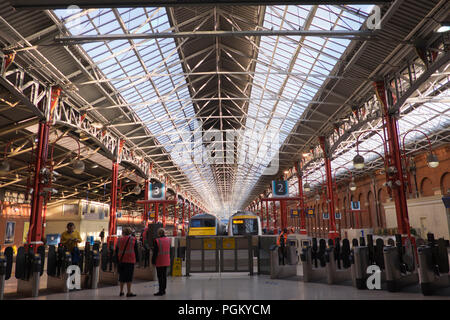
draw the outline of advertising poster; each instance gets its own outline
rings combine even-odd
[[[23,243],[26,243],[27,242],[27,238],[30,224],[28,220],[27,222],[24,222],[23,238]]]
[[[5,240],[4,244],[9,244],[14,243],[15,227],[15,222],[7,221],[6,224]]]

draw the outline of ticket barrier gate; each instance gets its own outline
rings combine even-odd
[[[279,252],[280,247],[276,245],[271,245],[270,250],[270,274],[272,279],[277,279],[291,277],[296,276],[297,274],[298,254],[297,249],[298,245],[296,241],[288,239],[285,250],[286,257],[280,258],[281,253]]]
[[[253,275],[253,260],[254,248],[256,245],[257,238],[250,236],[234,236],[230,237],[224,236],[188,236],[186,239],[186,264],[185,275],[188,276],[192,273],[230,272],[249,272],[249,275]]]
[[[445,240],[441,238],[435,242],[434,235],[429,233],[427,236],[428,240],[428,244],[419,246],[418,250],[419,266],[419,275],[421,290],[424,295],[431,295],[440,289],[450,287],[449,260],[448,252],[446,247]]]
[[[383,250],[385,267],[387,290],[390,292],[394,292],[398,291],[403,287],[419,283],[419,276],[416,268],[414,250],[409,239],[405,239],[405,245],[402,244],[401,235],[397,234],[395,246],[386,246]]]
[[[90,243],[86,243],[85,248],[82,252],[80,264],[81,276],[81,287],[84,289],[97,289],[99,280],[100,268],[100,256],[99,245],[100,244],[96,243],[91,247]]]
[[[385,247],[383,239],[377,239],[374,247],[372,235],[367,235],[367,246],[364,237],[360,239],[360,246],[354,246],[353,253],[353,261],[355,273],[355,284],[358,289],[367,289],[367,280],[372,273],[370,266],[378,266],[374,272],[380,272],[380,279],[382,286],[391,292],[397,291],[404,287],[418,283],[418,274],[415,267],[414,252],[409,240],[406,240],[404,246],[402,243],[401,235],[396,235],[396,242],[388,241],[389,245]]]
[[[358,289],[367,289],[367,280],[371,274],[368,271],[369,266],[377,266],[380,273],[380,282],[385,284],[386,280],[385,265],[383,252],[384,246],[384,242],[382,238],[377,239],[374,246],[372,235],[367,235],[367,246],[364,238],[360,237],[360,243],[355,239],[352,240],[353,246],[351,260],[354,277],[354,286]]]
[[[108,244],[105,242],[102,246],[100,254],[100,261],[99,280],[98,282],[102,284],[113,285],[113,286],[118,285],[118,279],[117,262],[114,253],[114,246],[112,242],[108,247]]]
[[[0,300],[3,300],[4,296],[5,281],[9,280],[11,276],[13,263],[13,248],[11,247],[7,247],[3,253],[0,252]]]
[[[326,250],[326,242],[324,239],[320,239],[318,245],[317,238],[312,238],[312,245],[306,244],[302,247],[302,252],[300,256],[302,262],[303,272],[303,282],[314,282],[319,281],[327,277],[326,268],[325,270],[326,264],[325,254]]]
[[[325,258],[326,266],[325,265],[326,273],[327,283],[332,284],[341,283],[347,281],[351,281],[353,286],[355,286],[355,270],[351,262],[352,257],[352,253],[350,249],[350,243],[348,239],[344,239],[341,247],[340,239],[336,238],[333,244],[333,239],[329,239],[329,246],[326,250],[325,254]]]
[[[303,246],[301,258],[303,266],[303,281],[308,282],[320,282],[325,280],[329,284],[333,284],[348,281],[352,281],[353,286],[355,283],[354,269],[351,263],[352,259],[349,240],[345,239],[342,242],[342,246],[339,238],[334,241],[331,239],[328,240],[328,247],[325,239],[320,239],[318,243],[316,238],[313,238],[311,244],[306,243]]]
[[[62,292],[69,292],[67,285],[68,274],[66,272],[67,268],[72,264],[72,260],[71,255],[60,243],[57,248],[53,245],[49,246],[48,252],[47,275],[47,288],[51,290]]]
[[[20,247],[17,252],[15,270],[15,276],[17,280],[17,293],[26,296],[37,297],[39,293],[40,281],[40,277],[42,276],[45,262],[45,247],[41,245],[37,249],[37,253],[34,252],[34,247],[30,244],[27,249]]]

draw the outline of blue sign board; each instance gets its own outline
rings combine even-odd
[[[274,181],[276,180],[272,181],[272,196],[275,197],[288,197],[289,195],[288,185],[288,181],[284,180],[280,181]]]
[[[150,183],[149,186],[149,194],[148,198],[151,200],[161,200],[165,199],[165,184],[160,182],[155,182],[157,183]]]
[[[352,201],[351,204],[351,210],[358,211],[360,210],[360,202],[358,201]]]

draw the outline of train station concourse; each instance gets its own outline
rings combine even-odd
[[[276,301],[323,300],[443,300],[450,300],[450,1],[446,0],[106,0],[0,0],[0,307],[21,300],[85,300],[122,301],[151,300],[153,307],[164,306],[180,319],[208,318],[219,319],[236,316],[281,317],[284,309]]]

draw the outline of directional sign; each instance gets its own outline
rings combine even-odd
[[[323,218],[324,220],[328,220],[329,218],[329,213],[328,212],[324,212],[323,214]]]
[[[314,216],[314,208],[310,208],[306,209],[306,212],[308,216]]]
[[[165,198],[165,184],[160,182],[155,182],[157,183],[150,183],[149,186],[149,194],[148,198],[152,200],[164,200]]]
[[[337,212],[335,214],[335,219],[341,219],[341,213]]]
[[[288,181],[284,180],[280,181],[274,181],[276,180],[272,181],[272,193],[273,197],[288,197],[289,195],[288,185]]]
[[[351,204],[351,210],[358,211],[360,210],[360,202],[358,201],[352,201]]]
[[[291,218],[297,218],[299,215],[299,210],[295,209],[291,209]]]

